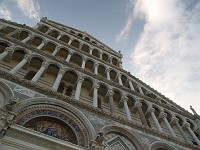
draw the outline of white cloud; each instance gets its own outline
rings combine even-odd
[[[189,105],[193,106],[200,115],[200,112],[200,64],[200,51],[199,47],[200,39],[200,21],[199,17],[200,11],[200,2],[190,3],[192,1],[174,0],[135,0],[137,1],[132,1],[134,5],[134,17],[141,18],[145,20],[144,30],[140,36],[138,42],[134,48],[132,54],[132,62],[135,71],[133,73],[141,79],[183,107],[189,109]]]
[[[40,18],[40,6],[38,2],[34,0],[16,0],[19,8],[25,16],[26,16],[31,19],[34,19],[38,21]]]
[[[0,18],[5,18],[3,19],[11,20],[11,13],[9,9],[2,3],[0,3]]]
[[[131,0],[128,0],[128,2],[126,6],[126,12],[130,12],[128,11],[131,10],[131,13],[130,13],[126,22],[124,26],[120,32],[116,37],[116,43],[123,42],[127,40],[132,26],[133,24],[134,17],[133,14],[134,16],[133,6],[134,6]]]
[[[130,15],[127,20],[126,24],[125,25],[118,35],[117,35],[116,39],[116,43],[123,41],[126,41],[128,38],[130,30],[132,26],[133,21],[133,17],[134,16]]]

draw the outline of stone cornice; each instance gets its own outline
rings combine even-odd
[[[30,46],[27,44],[21,42],[13,38],[5,36],[4,34],[0,34],[5,39],[26,48],[34,52],[38,53],[55,61],[65,65],[65,66],[76,69],[77,70],[94,78],[113,86],[128,92],[129,93],[130,93],[146,100],[148,100],[148,101],[163,107],[179,114],[182,114],[183,116],[187,116],[188,118],[193,119],[193,115],[192,115],[186,111],[186,113],[178,110],[178,109],[173,108],[165,104],[161,103],[158,101],[147,96],[141,94],[128,88],[110,80],[108,80],[102,77],[84,69],[76,66],[72,64],[65,62],[67,61],[61,60],[48,53],[46,53],[40,50]]]
[[[185,143],[185,142],[166,134],[140,124],[117,115],[106,112],[101,109],[94,107],[91,105],[89,105],[81,101],[78,101],[67,96],[63,95],[48,88],[45,88],[42,86],[37,85],[39,84],[33,83],[25,79],[22,79],[16,76],[9,73],[3,72],[5,71],[0,71],[0,77],[5,78],[3,79],[9,80],[27,88],[34,90],[39,93],[50,96],[50,97],[55,98],[62,101],[66,102],[72,105],[86,110],[105,117],[120,123],[134,128],[145,132],[156,136],[170,141],[189,148],[193,149],[195,150],[200,148],[196,146],[191,144]]]
[[[32,31],[33,32],[37,32],[35,33],[40,34],[47,38],[48,38],[61,44],[75,50],[88,56],[88,57],[92,57],[92,58],[97,60],[102,63],[105,63],[112,68],[114,68],[126,74],[141,84],[145,87],[147,87],[152,91],[158,95],[165,100],[177,107],[179,108],[176,110],[164,104],[162,104],[155,100],[144,95],[142,95],[123,86],[121,86],[117,84],[109,82],[109,84],[114,84],[114,86],[121,88],[134,94],[150,101],[171,110],[180,114],[184,114],[186,116],[190,118],[193,118],[193,115],[189,112],[183,108],[179,105],[178,105],[171,100],[170,100],[160,93],[152,88],[148,85],[144,83],[140,80],[123,69],[117,68],[113,65],[98,58],[83,51],[78,50],[78,49],[71,46],[50,36],[43,33],[28,26],[9,21],[4,19],[0,19],[2,21],[6,23],[12,24],[19,27],[24,28],[25,28]],[[29,49],[30,49],[35,52],[39,53],[59,62],[64,64],[65,65],[72,67],[71,65],[66,65],[68,64],[64,61],[57,59],[53,56],[48,54],[45,54],[42,52],[29,46],[26,44],[22,43],[17,40],[13,39],[15,38],[10,38],[6,36],[3,34],[1,34],[2,37],[3,35],[5,39],[10,40],[11,40],[19,45],[20,45]],[[99,76],[95,76],[95,78],[102,80]],[[94,75],[87,71],[86,72],[92,76],[94,76]],[[104,82],[108,82],[107,80],[103,79]],[[182,110],[184,112],[179,111],[178,109]]]

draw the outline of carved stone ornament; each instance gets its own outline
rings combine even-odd
[[[19,99],[16,97],[11,97],[7,104],[5,106],[6,110],[11,111],[13,110],[14,106],[18,103]]]
[[[93,140],[89,143],[88,150],[104,150],[105,146],[104,142],[103,144],[104,139],[104,135],[103,132],[99,132],[95,140]]]
[[[15,114],[6,110],[0,109],[0,139],[3,138],[4,134],[5,135],[7,129],[13,124],[13,120],[15,116]]]

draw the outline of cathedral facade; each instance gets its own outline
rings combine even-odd
[[[20,24],[2,19],[0,21],[0,131],[0,149],[3,150],[109,150],[193,150],[200,149],[200,117],[191,107],[193,114],[187,111],[122,68],[122,54],[113,50],[102,42],[87,33],[53,21],[43,17],[36,26],[30,27],[24,24]]]

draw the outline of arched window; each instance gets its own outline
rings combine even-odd
[[[24,78],[28,80],[30,80],[35,76],[36,72],[32,71],[29,71]]]

